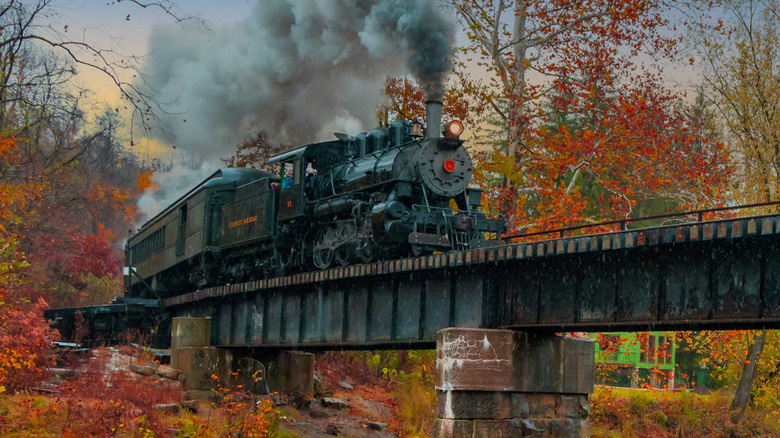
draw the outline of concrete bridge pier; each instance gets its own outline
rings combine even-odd
[[[217,347],[211,345],[211,317],[174,317],[172,321],[171,366],[183,372],[185,376],[184,385],[189,399],[199,399],[212,398],[215,390],[221,387],[230,387],[237,383],[254,393],[313,393],[314,354],[294,351],[271,352],[260,357],[235,357],[231,350]]]
[[[595,351],[593,342],[548,335],[538,335],[508,330],[449,328],[438,331],[437,341],[436,388],[438,396],[437,417],[434,427],[434,437],[443,438],[532,437],[589,437],[589,394],[593,392]]]

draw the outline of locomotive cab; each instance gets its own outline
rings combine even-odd
[[[278,211],[278,221],[283,222],[303,217],[305,205],[304,195],[303,156],[305,148],[300,148],[272,158],[267,163],[271,165],[278,164],[280,168],[280,192],[279,197],[280,203]]]

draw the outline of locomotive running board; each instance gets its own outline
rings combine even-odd
[[[426,233],[413,232],[409,234],[409,244],[443,247],[451,248],[452,245],[448,237],[439,235]]]

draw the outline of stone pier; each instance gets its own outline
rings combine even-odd
[[[504,330],[450,328],[439,331],[437,341],[436,388],[438,396],[437,417],[434,428],[434,436],[442,438],[536,437],[589,437],[589,394],[593,392],[595,352],[593,342],[546,335],[540,335]]]
[[[213,390],[218,389],[218,381],[211,376],[218,376],[222,385],[229,379],[232,362],[232,356],[228,350],[220,349],[210,345],[211,331],[211,318],[205,317],[174,317],[172,321],[171,358],[171,366],[183,372],[185,376],[184,386],[187,392],[186,397],[190,399],[206,399],[214,396]]]
[[[171,358],[171,366],[183,372],[185,376],[184,384],[190,398],[209,398],[219,386],[226,387],[237,383],[255,393],[312,393],[313,389],[314,355],[310,353],[293,351],[271,352],[260,357],[234,357],[231,350],[211,346],[211,317],[174,317],[172,321]],[[216,375],[220,380],[212,378]]]

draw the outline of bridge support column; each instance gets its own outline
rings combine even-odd
[[[288,393],[307,393],[312,394],[314,385],[314,354],[305,352],[293,351],[287,351],[276,354],[268,360],[263,362],[267,363],[267,371],[268,385],[271,392]]]
[[[211,318],[205,317],[174,317],[172,321],[171,358],[171,366],[183,372],[185,377],[184,385],[187,391],[187,398],[209,398],[213,394],[211,390],[217,388],[217,382],[212,378],[213,374],[223,379],[229,376],[230,366],[232,359],[229,351],[210,346],[211,326]]]
[[[207,317],[173,317],[172,322],[171,335],[172,333],[171,344],[172,360],[174,359],[175,353],[179,348],[200,347],[205,347],[210,345],[211,328],[211,318]]]
[[[234,359],[232,363],[232,371],[236,373],[235,380],[231,380],[230,384],[238,384],[253,393],[258,394],[274,393],[285,394],[294,394],[313,393],[314,375],[314,354],[305,352],[289,351],[266,353],[261,352],[253,356]]]
[[[590,410],[588,395],[594,391],[594,342],[546,335],[537,335],[507,330],[495,330],[448,328],[438,332],[437,344],[436,385],[438,396],[437,416],[433,435],[441,438],[524,437],[589,437],[588,415]]]

